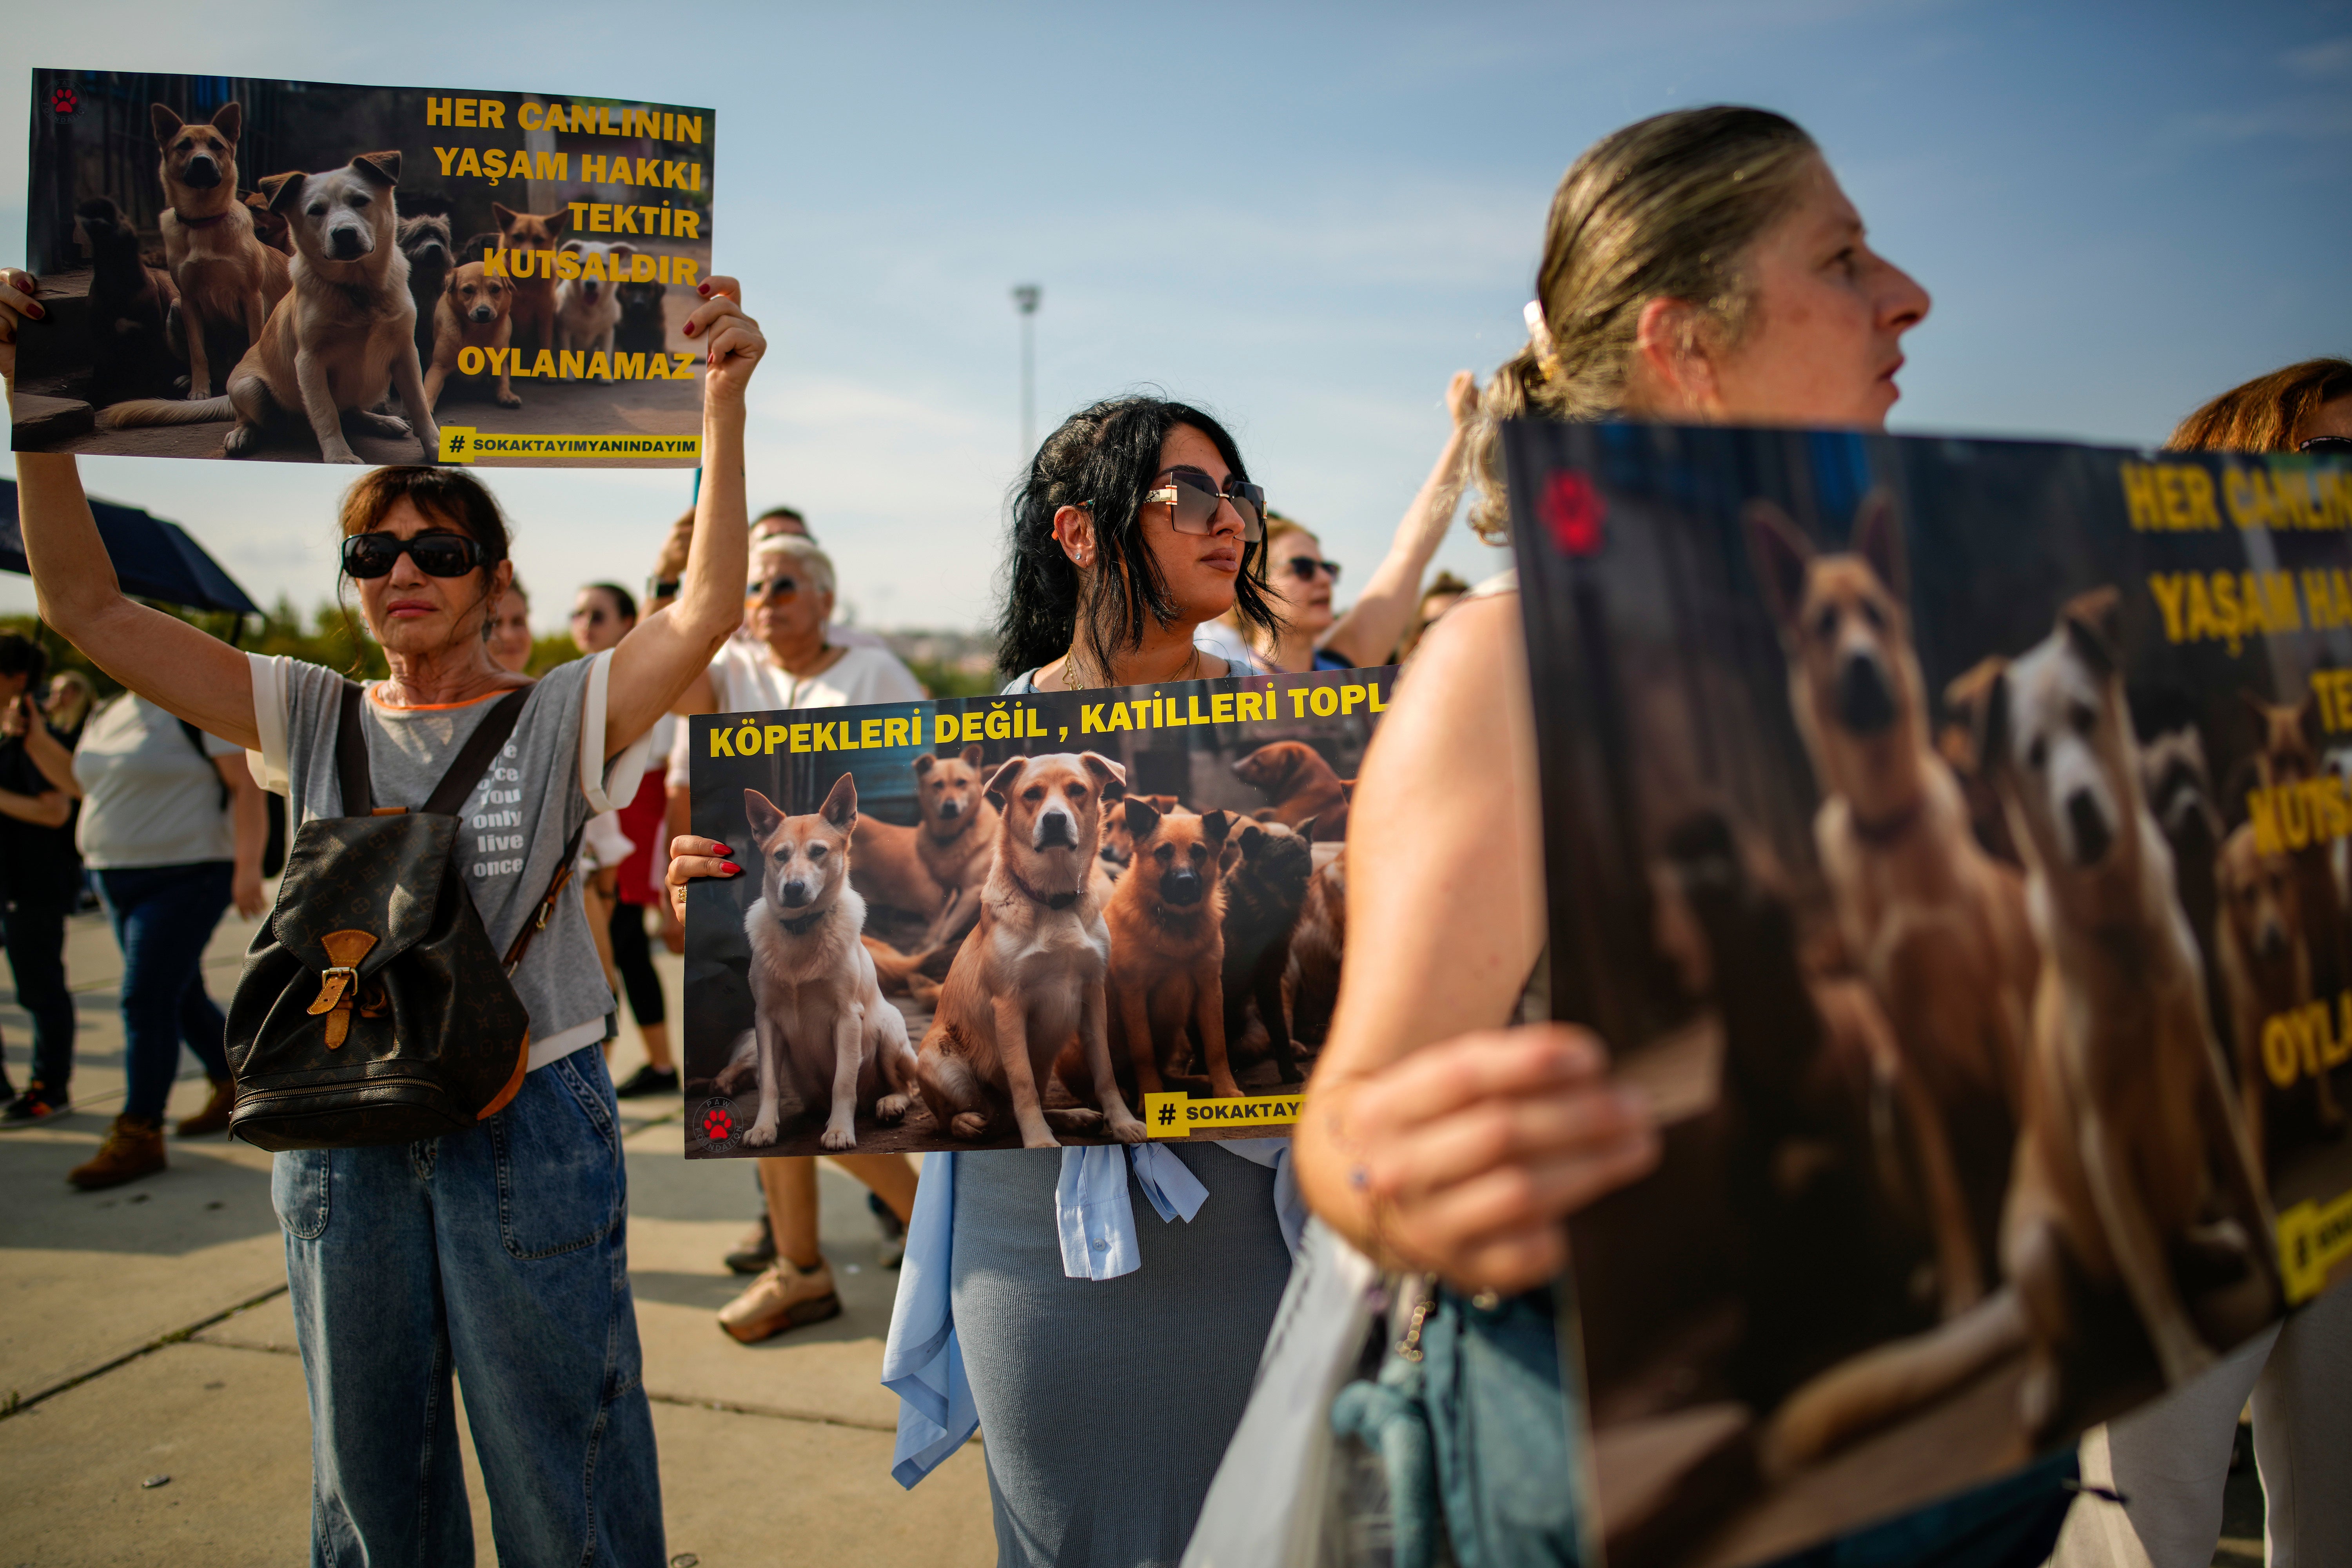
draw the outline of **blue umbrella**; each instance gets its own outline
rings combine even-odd
[[[178,524],[155,518],[143,510],[97,500],[89,502],[123,590],[130,595],[196,609],[259,615],[261,609]],[[16,483],[0,479],[0,571],[29,574],[18,516]]]

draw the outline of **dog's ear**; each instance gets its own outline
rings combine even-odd
[[[233,100],[223,105],[213,113],[209,122],[217,132],[233,144],[240,140],[242,121],[241,103]]]
[[[1161,814],[1147,798],[1139,796],[1127,796],[1124,802],[1125,822],[1130,836],[1139,847],[1157,827],[1161,819]]]
[[[965,746],[960,754],[961,760],[966,765],[977,770],[982,765],[985,754],[982,747],[975,742]]]
[[[1002,809],[1008,805],[1011,794],[1027,763],[1026,757],[1015,756],[1005,761],[989,779],[984,786],[985,795]]]
[[[1895,499],[1891,491],[1883,487],[1871,489],[1858,507],[1849,548],[1862,557],[1897,600],[1907,600],[1907,568]]]
[[[402,153],[396,150],[360,153],[352,160],[350,167],[370,182],[388,189],[397,185],[401,164]]]
[[[1948,682],[1942,692],[1946,710],[1957,719],[1937,739],[1937,750],[1958,771],[1973,775],[1979,770],[1981,758],[1976,748],[1976,715],[1989,685],[1999,678],[2006,661],[1997,657],[1988,657]]]
[[[608,246],[608,261],[635,257],[635,251],[625,241]]]
[[[151,104],[151,122],[155,138],[160,145],[167,145],[184,123],[180,115],[164,104],[159,102]]]
[[[491,205],[494,221],[500,234],[504,234],[509,230],[520,215],[499,203],[494,201]]]
[[[744,792],[747,818],[755,842],[763,842],[783,821],[785,814],[757,789],[746,788]]]
[[[1216,809],[1202,815],[1203,837],[1213,846],[1222,846],[1233,826],[1236,815],[1224,809]]]
[[[555,213],[545,216],[542,220],[552,234],[561,235],[569,229],[571,223],[571,215],[568,210],[560,210]]]
[[[299,205],[308,175],[301,172],[289,172],[262,177],[257,183],[259,189],[268,197],[267,205],[270,211],[282,214]]]
[[[2078,595],[2063,605],[2059,623],[2070,647],[2102,679],[2114,675],[2121,666],[2121,595],[2113,585],[2106,585]]]
[[[1351,802],[1353,791],[1357,784],[1357,780],[1352,778],[1338,780],[1342,792],[1343,800]]]
[[[838,830],[848,831],[855,824],[857,815],[856,791],[853,773],[845,772],[836,780],[820,807],[820,814],[827,823]]]
[[[1319,821],[1319,814],[1316,816],[1311,816],[1297,826],[1293,830],[1294,834],[1304,843],[1311,847],[1314,841],[1317,826]]]
[[[1752,564],[1777,623],[1784,628],[1792,627],[1802,601],[1807,574],[1817,553],[1813,544],[1777,504],[1762,499],[1749,500],[1742,511]]]
[[[1080,754],[1079,762],[1097,781],[1101,798],[1107,802],[1126,795],[1128,784],[1127,771],[1123,765],[1094,752]]]
[[[1970,673],[1983,672],[1974,688],[1968,710],[1969,743],[1978,771],[1985,777],[1994,777],[2005,767],[2010,700],[2006,660],[1991,658]]]
[[[1250,821],[1243,828],[1237,841],[1244,856],[1255,856],[1259,846],[1268,836],[1261,826]]]
[[[577,254],[584,254],[584,242],[576,238],[562,241],[558,247],[559,253],[567,252]]]
[[[918,780],[926,779],[938,764],[939,760],[934,754],[925,753],[918,757],[912,764],[913,771]]]
[[[2255,718],[2257,728],[2257,746],[2266,746],[2271,719],[2272,706],[2263,696],[2249,689],[2241,688],[2239,694],[2244,705]]]

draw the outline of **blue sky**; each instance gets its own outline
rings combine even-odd
[[[1155,385],[1227,416],[1276,506],[1310,522],[1357,582],[1376,560],[1444,435],[1443,384],[1457,366],[1486,372],[1517,347],[1550,193],[1563,169],[1595,136],[1648,112],[1711,101],[1748,101],[1788,112],[1814,132],[1885,251],[1929,287],[1935,312],[1911,338],[1896,428],[2150,443],[2205,396],[2285,361],[2352,349],[2352,0],[2231,6],[1939,4],[1913,0],[1423,6],[568,6],[487,12],[471,5],[264,5],[180,7],[87,0],[11,21],[12,57],[25,63],[628,96],[720,109],[716,266],[737,274],[777,347],[754,392],[752,493],[807,510],[866,624],[969,627],[988,617],[1006,487],[1019,466],[1016,281],[1037,280],[1040,424],[1108,392]],[[305,466],[88,460],[89,488],[185,522],[257,595],[310,602],[330,588],[332,500],[345,477]],[[635,584],[687,491],[682,476],[597,473],[501,476],[541,626],[560,626],[572,584],[604,576]],[[21,132],[0,145],[0,259],[21,260],[25,196]],[[0,75],[0,127],[27,124],[26,73]],[[1464,531],[1439,559],[1468,574],[1490,559]],[[0,610],[29,606],[29,584],[0,577]]]

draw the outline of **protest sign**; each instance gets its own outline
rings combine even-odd
[[[602,97],[42,68],[34,69],[27,256],[48,315],[20,332],[14,449],[301,461],[478,463],[486,466],[690,467],[699,458],[701,352],[680,331],[709,269],[716,117],[710,110]]]
[[[697,717],[689,731],[693,831],[729,845],[744,874],[696,883],[688,896],[685,1059],[688,1154],[719,1156],[980,1148],[1286,1134],[1336,997],[1343,942],[1348,792],[1393,683],[1393,668],[1007,697]]]
[[[2352,737],[2352,475],[2339,462],[1840,434],[1526,424],[1507,446],[1543,778],[1553,1013],[1593,1026],[1664,1121],[1660,1168],[1573,1221],[1574,1289],[1602,1530],[1613,1566],[1758,1563],[1985,1481],[2189,1378],[2352,1268],[2352,1141],[2343,1137],[2352,1046],[2352,925],[2340,879]]]

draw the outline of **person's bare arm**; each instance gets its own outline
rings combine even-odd
[[[643,735],[707,666],[740,622],[750,542],[744,469],[745,390],[766,345],[755,321],[740,311],[738,285],[729,277],[714,277],[705,285],[706,300],[689,317],[685,331],[707,342],[701,481],[689,553],[677,601],[641,620],[613,651],[607,691],[605,755],[614,755]]]
[[[717,706],[714,688],[707,667],[690,680],[668,710],[671,713],[682,717],[715,711]]]
[[[23,737],[26,754],[47,783],[71,799],[79,799],[83,793],[72,771],[72,753],[45,724],[40,714],[32,709],[28,699],[20,699],[24,719]]]
[[[71,801],[61,791],[48,790],[35,795],[29,795],[0,789],[0,814],[38,826],[59,827],[70,817]]]
[[[232,898],[238,913],[247,919],[257,918],[267,907],[261,868],[268,830],[267,805],[262,789],[254,779],[244,756],[233,755],[213,758],[214,763],[229,792],[234,837],[232,857]]]
[[[1607,1087],[1605,1053],[1588,1034],[1561,1026],[1508,1028],[1547,929],[1532,723],[1516,595],[1465,602],[1429,636],[1368,753],[1352,801],[1347,868],[1349,942],[1333,1028],[1310,1085],[1293,1149],[1302,1189],[1315,1212],[1352,1243],[1391,1265],[1434,1270],[1470,1289],[1521,1289],[1549,1279],[1565,1262],[1564,1215],[1648,1168],[1656,1142],[1641,1105]]]
[[[1323,640],[1323,647],[1358,666],[1377,665],[1391,659],[1417,605],[1424,572],[1442,543],[1461,497],[1468,439],[1465,423],[1476,407],[1476,386],[1472,372],[1456,372],[1447,388],[1446,400],[1453,425],[1440,456],[1400,523],[1389,551],[1355,601]]]

